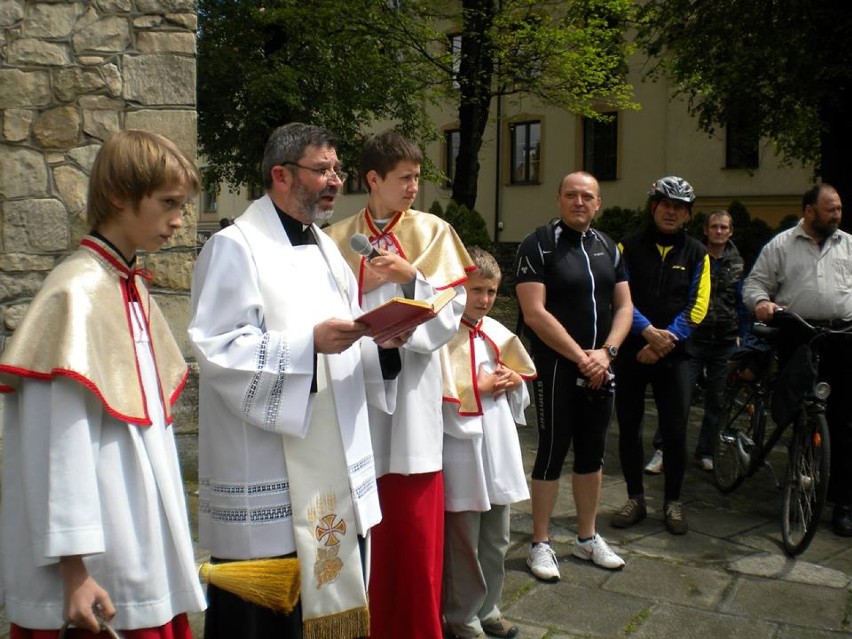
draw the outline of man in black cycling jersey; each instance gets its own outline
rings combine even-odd
[[[532,473],[532,501],[533,535],[527,563],[535,577],[545,581],[558,581],[559,573],[556,557],[549,540],[549,525],[557,494],[562,467],[572,440],[574,447],[572,489],[577,511],[577,535],[572,555],[608,569],[620,569],[625,563],[596,532],[595,520],[600,494],[606,433],[613,411],[613,383],[610,365],[632,322],[632,305],[620,254],[612,239],[589,227],[601,204],[598,181],[586,172],[569,173],[560,184],[557,200],[562,216],[527,236],[520,245],[515,263],[516,294],[531,341],[531,352],[540,376],[534,383],[539,440],[537,456]]]
[[[673,534],[686,534],[688,526],[681,502],[681,491],[686,463],[686,431],[691,393],[685,341],[707,313],[710,291],[710,265],[705,246],[685,233],[683,226],[689,218],[695,197],[692,186],[680,177],[668,176],[655,181],[649,194],[650,221],[647,228],[626,238],[622,247],[634,308],[632,326],[615,367],[619,382],[615,408],[619,427],[619,454],[628,492],[628,502],[612,517],[613,527],[626,528],[646,518],[647,514],[643,482],[643,459],[642,424],[645,411],[645,390],[651,384],[659,416],[658,425],[662,435],[665,464],[664,520],[667,530]]]

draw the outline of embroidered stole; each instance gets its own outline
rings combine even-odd
[[[304,439],[284,434],[284,451],[288,474],[297,557],[300,563],[303,630],[304,639],[352,639],[369,635],[369,615],[358,538],[359,528],[367,529],[372,523],[362,521],[353,498],[359,486],[376,488],[368,430],[359,433],[356,417],[349,417],[350,429],[341,428],[340,411],[366,410],[366,406],[354,405],[344,397],[336,397],[332,384],[345,375],[363,386],[363,374],[352,351],[359,348],[357,344],[340,355],[317,357],[317,391],[309,401],[306,418],[310,424]],[[332,264],[326,261],[322,247],[315,245],[291,247],[284,233],[257,204],[235,222],[248,241],[257,265],[268,329],[292,332],[312,330],[315,324],[331,317],[352,318],[351,309],[343,302],[348,293],[339,289],[346,280],[345,273],[335,273]],[[369,463],[347,464],[344,437],[350,450],[359,437],[366,438],[365,458]],[[340,358],[344,365],[330,366],[329,357]],[[315,228],[318,244],[325,240]],[[281,276],[286,271],[286,282]]]

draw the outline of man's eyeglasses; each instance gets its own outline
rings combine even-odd
[[[335,176],[342,182],[346,181],[348,175],[346,172],[340,171],[330,167],[328,168],[317,168],[303,165],[296,162],[284,162],[283,165],[292,165],[302,169],[310,171],[323,177],[327,182]]]

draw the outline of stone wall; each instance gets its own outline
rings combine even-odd
[[[194,158],[196,154],[195,80],[196,76],[196,0],[0,0],[0,318],[0,349],[16,327],[48,272],[78,244],[79,238],[89,230],[85,223],[87,177],[100,144],[113,131],[134,128],[160,132],[173,140]],[[141,257],[146,266],[154,272],[153,289],[187,358],[190,354],[186,332],[190,278],[195,251],[195,213],[190,214],[184,229],[161,252]],[[195,430],[195,388],[192,384],[177,417],[179,429]]]

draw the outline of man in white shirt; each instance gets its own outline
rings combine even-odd
[[[835,326],[852,323],[852,235],[838,229],[842,215],[842,201],[835,188],[825,182],[808,190],[803,197],[803,215],[798,225],[779,234],[764,247],[744,285],[743,295],[745,303],[759,321],[770,322],[776,309],[782,307],[803,317],[812,323]],[[852,466],[849,461],[852,450],[852,406],[844,401],[843,390],[852,387],[852,372],[848,366],[849,348],[844,342],[821,351],[820,372],[835,391],[829,396],[827,412],[831,443],[831,472],[829,498],[835,502],[833,531],[840,536],[852,536]]]

